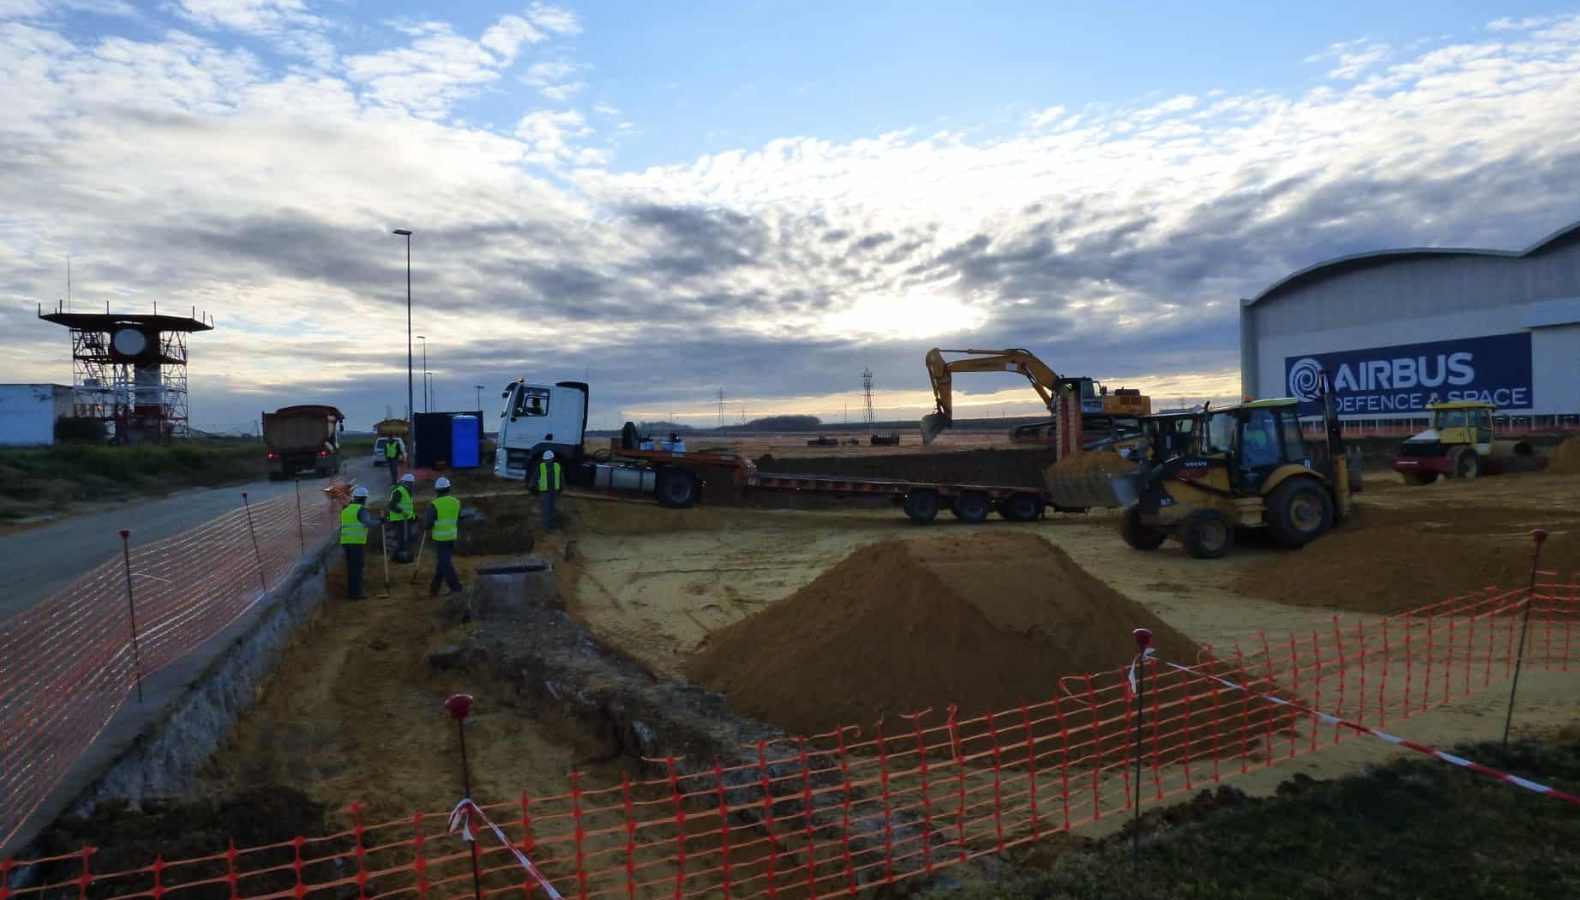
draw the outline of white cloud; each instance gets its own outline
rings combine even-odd
[[[1555,22],[1555,17],[1527,17],[1516,19],[1508,17],[1503,17],[1487,23],[1486,29],[1493,32],[1531,30]]]
[[[1044,128],[1064,118],[1068,110],[1064,106],[1056,105],[1041,110],[1028,115],[1025,120],[1027,127],[1035,129]]]
[[[337,52],[327,33],[328,21],[308,11],[304,0],[178,0],[177,11],[184,18],[202,28],[213,30],[227,30],[267,40],[277,51],[307,60],[319,67],[326,68],[334,64]]]
[[[567,35],[578,34],[581,30],[580,23],[574,14],[565,9],[535,2],[529,9],[528,18],[536,25],[545,30],[556,34]]]
[[[1323,51],[1305,58],[1306,62],[1332,61],[1334,65],[1327,73],[1328,77],[1345,80],[1355,80],[1379,64],[1385,62],[1393,56],[1393,50],[1388,44],[1362,38],[1333,44]]]
[[[563,60],[548,60],[535,63],[529,67],[520,79],[524,84],[537,88],[544,97],[557,102],[565,102],[586,87],[586,82],[574,79],[577,74],[589,68],[587,65]]]
[[[531,161],[551,165],[575,157],[576,149],[574,142],[593,133],[581,113],[575,110],[537,111],[525,115],[518,121],[514,135],[526,144],[528,149],[527,158]]]
[[[537,29],[525,18],[513,15],[506,15],[485,31],[479,42],[481,46],[494,54],[502,64],[507,65],[514,61],[521,46],[526,43],[536,43],[545,39],[545,35]]]

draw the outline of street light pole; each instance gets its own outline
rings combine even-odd
[[[416,335],[417,339],[422,342],[422,356],[424,368],[425,382],[425,396],[424,413],[430,412],[428,384],[428,369],[426,349],[426,337],[422,335]]]
[[[408,426],[414,425],[412,418],[414,411],[414,386],[412,332],[411,259],[411,237],[413,232],[408,229],[395,229],[393,233],[406,238],[407,310],[408,369],[408,393],[407,416]],[[413,426],[411,430],[412,446],[407,452],[414,452],[416,434]]]

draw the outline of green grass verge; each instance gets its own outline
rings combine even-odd
[[[934,889],[923,896],[956,900],[1063,900],[1132,900],[1137,897],[1200,900],[1339,898],[1531,898],[1580,897],[1580,808],[1493,781],[1446,764],[1422,759],[1402,761],[1359,775],[1328,782],[1286,783],[1281,796],[1206,810],[1212,803],[1191,804],[1151,818],[1144,828],[1139,871],[1133,872],[1129,836],[1124,835],[1058,854],[1034,847],[1018,859],[1020,875],[990,883]],[[1494,743],[1460,748],[1462,756],[1580,794],[1580,740],[1571,738],[1551,743],[1521,742],[1504,755]],[[1040,858],[1044,871],[1027,872]]]
[[[257,479],[265,476],[265,460],[263,444],[253,439],[183,441],[169,444],[126,447],[80,445],[0,450],[0,519],[21,519],[47,514],[62,504],[86,501],[111,500],[162,493],[188,487],[211,486]]]

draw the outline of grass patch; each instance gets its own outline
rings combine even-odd
[[[265,450],[259,441],[243,439],[209,439],[127,447],[65,444],[54,447],[0,450],[0,518],[13,520],[46,514],[60,505],[76,502],[111,500],[165,493],[183,488],[222,485],[265,477]]]
[[[994,883],[930,891],[925,897],[955,900],[1061,900],[1132,900],[1137,897],[1213,900],[1335,898],[1547,898],[1580,896],[1580,809],[1437,762],[1409,759],[1363,774],[1332,781],[1285,785],[1282,796],[1193,813],[1191,804],[1145,820],[1139,873],[1132,871],[1129,836],[1123,835],[1060,854],[1043,871],[1024,873],[1037,862],[1039,847],[1031,847],[1018,861],[1024,874]],[[1580,740],[1570,737],[1551,743],[1521,742],[1503,754],[1495,743],[1462,747],[1460,755],[1580,794]]]

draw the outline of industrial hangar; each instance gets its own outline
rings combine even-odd
[[[1306,402],[1303,412],[1315,413],[1317,374],[1325,369],[1333,380],[1339,413],[1346,418],[1413,424],[1426,418],[1425,405],[1433,400],[1476,399],[1490,402],[1513,424],[1537,427],[1580,424],[1580,225],[1579,221],[1520,251],[1422,248],[1378,251],[1341,257],[1297,271],[1241,304],[1241,361],[1244,392],[1253,396],[1296,396]]]

